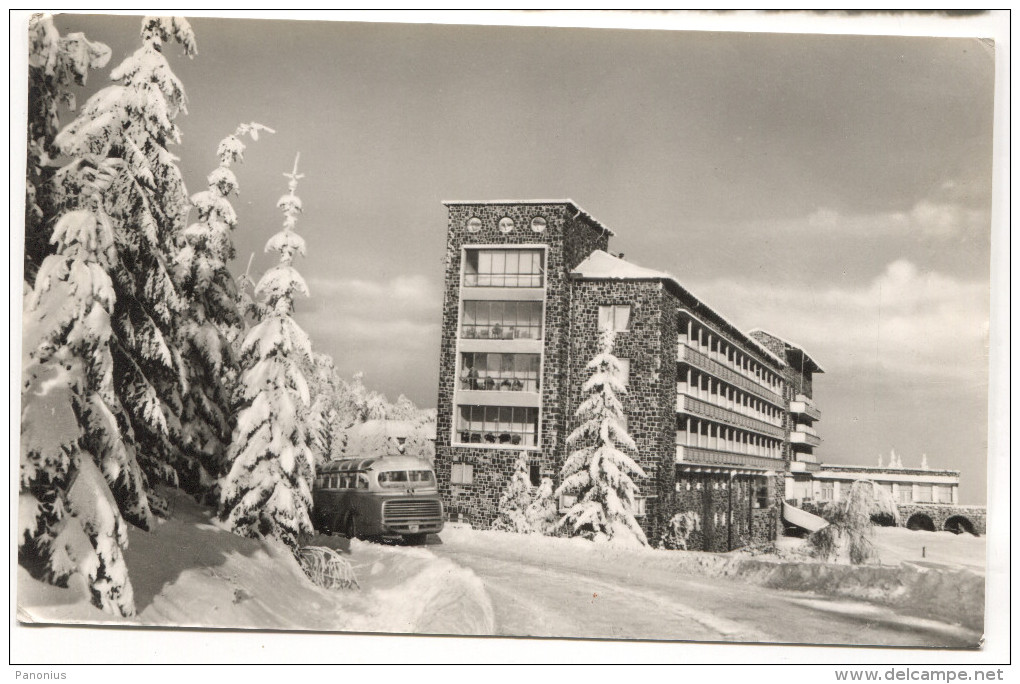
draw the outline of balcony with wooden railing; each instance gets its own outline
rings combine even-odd
[[[783,459],[751,454],[745,454],[718,450],[702,447],[683,445],[676,445],[676,463],[728,467],[746,467],[782,471],[786,469],[786,463]]]
[[[763,435],[778,439],[784,439],[784,432],[782,428],[765,422],[684,394],[677,394],[677,412],[699,417],[740,428]]]
[[[776,406],[783,407],[784,403],[780,395],[760,383],[737,371],[682,343],[678,343],[678,360],[734,386],[758,397]]]

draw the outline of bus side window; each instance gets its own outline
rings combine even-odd
[[[368,476],[364,473],[357,473],[356,489],[369,489],[369,483]]]
[[[345,473],[342,477],[340,487],[344,489],[350,489],[350,473]]]

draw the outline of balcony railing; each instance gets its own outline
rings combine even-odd
[[[678,360],[694,367],[777,406],[783,406],[784,402],[779,395],[763,385],[756,382],[700,352],[680,342],[678,346]]]
[[[814,420],[821,420],[821,412],[807,396],[803,395],[797,395],[796,399],[790,403],[790,413],[795,414],[804,415]]]
[[[676,463],[760,468],[781,471],[786,469],[786,462],[782,459],[749,454],[743,454],[716,450],[700,447],[676,445]]]
[[[817,447],[821,445],[821,439],[817,435],[802,431],[795,431],[790,433],[790,443],[794,445],[805,445],[813,447]]]
[[[680,394],[677,398],[677,411],[713,420],[778,439],[783,439],[784,433],[782,428],[765,422],[687,395]]]

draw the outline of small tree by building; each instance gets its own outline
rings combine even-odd
[[[526,512],[533,499],[529,473],[529,466],[526,452],[521,452],[516,460],[514,472],[502,495],[497,508],[497,516],[492,525],[493,529],[503,531],[525,534],[533,531],[528,523]]]
[[[534,533],[545,535],[553,535],[558,527],[558,513],[552,480],[547,477],[542,479],[531,502],[524,513],[528,527]]]
[[[859,480],[852,483],[846,494],[837,501],[829,504],[822,511],[823,516],[829,521],[829,525],[813,533],[808,540],[816,555],[827,561],[856,564],[866,563],[874,557],[874,546],[871,540],[873,529],[873,518],[886,515],[895,522],[899,521],[898,507],[891,493],[869,480]]]
[[[625,414],[619,396],[627,391],[620,379],[622,369],[619,360],[613,355],[614,333],[607,329],[600,333],[600,350],[586,366],[592,373],[581,389],[587,395],[574,414],[581,423],[567,438],[568,445],[577,447],[566,460],[561,471],[562,480],[554,495],[576,496],[576,501],[561,519],[561,524],[573,534],[596,540],[628,540],[645,545],[648,540],[633,514],[637,487],[632,477],[645,477],[644,471],[627,452],[634,453],[637,447],[624,427]]]

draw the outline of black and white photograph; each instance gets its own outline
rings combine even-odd
[[[1006,653],[1009,560],[1008,313],[1008,119],[1001,121],[1008,96],[1008,12],[862,13],[636,11],[197,15],[20,11],[11,15],[11,109],[11,536],[12,638],[24,662],[90,663],[89,652],[63,650],[62,642],[118,640],[154,646],[101,651],[107,661],[186,663],[287,658],[282,646],[245,658],[257,638],[288,639],[308,662],[568,661],[581,649],[658,648],[654,660],[730,663],[775,661],[979,663]],[[162,635],[201,645],[175,650]]]

